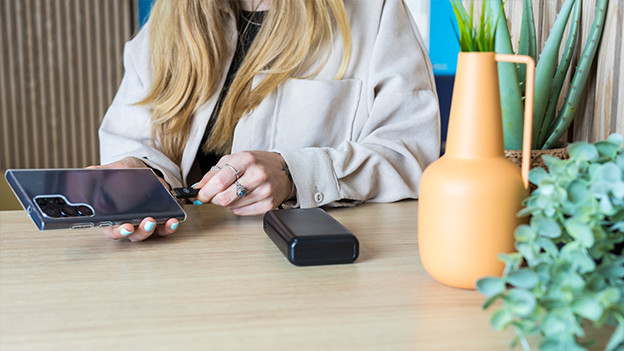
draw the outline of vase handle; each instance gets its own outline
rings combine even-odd
[[[535,61],[529,56],[523,55],[501,54],[495,54],[495,60],[498,61],[527,64],[526,77],[526,84],[525,105],[523,139],[523,152],[521,173],[525,189],[529,189],[529,181],[528,176],[530,164],[531,145],[532,141],[533,107],[534,91],[535,69]]]

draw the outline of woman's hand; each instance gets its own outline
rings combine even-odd
[[[222,157],[216,165],[193,187],[201,190],[195,200],[194,204],[199,205],[208,202],[229,208],[237,215],[255,215],[262,214],[277,207],[294,195],[294,188],[287,165],[281,155],[273,152],[263,151],[244,151]]]
[[[103,229],[103,233],[108,237],[115,240],[123,238],[127,238],[133,242],[144,240],[155,233],[162,236],[168,235],[175,232],[179,225],[179,221],[174,218],[168,219],[166,223],[157,225],[155,220],[150,217],[145,217],[137,227],[129,223],[124,223],[114,227],[108,227]],[[134,157],[127,157],[122,160],[99,166],[92,166],[87,168],[150,168],[139,159]],[[170,187],[164,179],[158,177],[165,187],[170,189]]]
[[[155,220],[150,217],[145,217],[138,226],[134,226],[130,223],[126,223],[113,227],[104,228],[103,233],[108,237],[115,240],[123,238],[127,238],[133,242],[141,241],[146,239],[155,233],[161,236],[165,236],[175,232],[179,225],[179,221],[174,218],[170,218],[165,224],[157,225]]]

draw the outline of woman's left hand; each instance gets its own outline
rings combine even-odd
[[[293,196],[293,185],[287,165],[280,154],[266,151],[244,151],[222,157],[216,165],[193,187],[201,190],[195,200],[194,204],[198,205],[210,202],[211,203],[229,208],[237,215],[259,215],[276,208],[283,202]]]

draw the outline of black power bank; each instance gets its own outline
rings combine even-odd
[[[359,255],[359,243],[356,236],[321,208],[311,208],[309,209],[293,209],[271,210],[264,215],[263,222],[264,231],[291,263],[298,266],[337,264],[353,263]]]

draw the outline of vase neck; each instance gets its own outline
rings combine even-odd
[[[504,157],[504,147],[497,64],[495,60],[495,53],[476,53],[472,52],[466,53],[461,52],[458,56],[457,72],[455,79],[449,121],[447,140],[446,155],[463,158],[488,157]]]

